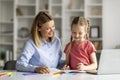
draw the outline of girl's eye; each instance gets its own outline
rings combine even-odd
[[[55,29],[55,26],[51,27],[54,29]]]
[[[71,32],[74,34],[76,34],[76,32]]]

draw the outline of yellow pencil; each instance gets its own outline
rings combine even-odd
[[[65,73],[66,72],[56,72],[58,73],[54,73],[53,76],[59,76]]]
[[[60,74],[53,74],[54,77],[62,75]]]
[[[6,74],[10,75],[14,72],[6,72]]]

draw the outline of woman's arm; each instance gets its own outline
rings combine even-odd
[[[29,65],[29,61],[33,55],[35,49],[34,48],[32,44],[32,40],[28,40],[25,45],[22,52],[21,52],[20,56],[17,61],[16,64],[16,69],[20,71],[27,71],[34,72],[34,70],[36,66],[34,66],[30,64]]]

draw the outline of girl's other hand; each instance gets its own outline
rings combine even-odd
[[[67,64],[63,66],[62,70],[69,70],[70,68]]]
[[[82,63],[78,63],[77,65],[77,69],[80,70],[85,70],[85,65]]]

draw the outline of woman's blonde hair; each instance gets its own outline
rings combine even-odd
[[[89,24],[90,24],[89,20],[83,17],[77,16],[78,17],[74,17],[74,18],[71,25],[71,31],[74,24],[76,24],[82,26],[86,27],[85,28],[86,35],[85,38],[88,39],[89,39],[89,28],[90,30]],[[66,63],[69,64],[69,54],[71,50],[72,46],[72,42],[73,40],[71,35],[70,43],[69,43],[66,53],[67,51],[66,59]]]
[[[44,25],[45,23],[50,21],[53,20],[52,16],[46,12],[41,11],[41,12],[38,13],[33,22],[31,31],[31,35],[35,44],[37,47],[41,45],[41,41],[42,37],[40,31],[37,30],[42,27],[43,23]],[[54,35],[51,39],[50,37],[50,40],[53,40]]]

